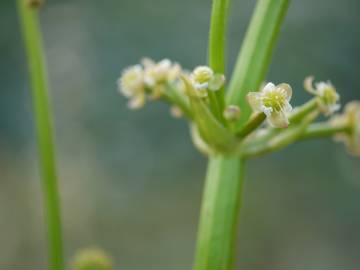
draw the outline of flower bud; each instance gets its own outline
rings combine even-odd
[[[310,93],[316,96],[319,109],[325,116],[328,116],[340,109],[340,105],[338,102],[340,98],[340,97],[335,88],[329,81],[327,82],[320,82],[315,84],[315,88],[314,89],[313,84],[314,77],[310,76],[305,79],[304,84],[304,88]]]
[[[330,120],[331,125],[335,127],[340,126],[346,126],[347,128],[345,131],[335,134],[334,139],[344,143],[349,153],[360,157],[360,101],[352,101],[346,105],[343,113],[338,115],[333,116]]]
[[[228,121],[231,122],[233,122],[239,119],[241,114],[241,111],[239,107],[235,105],[228,105],[230,106],[226,107],[223,113],[224,118]]]
[[[199,66],[195,68],[192,74],[193,78],[194,81],[199,84],[207,84],[212,78],[214,74],[213,70],[210,68],[206,66]]]
[[[113,269],[111,260],[108,256],[102,249],[96,248],[90,248],[82,250],[81,250],[77,252],[72,262],[72,269],[75,270],[111,270]]]

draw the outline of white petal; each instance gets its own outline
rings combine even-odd
[[[249,104],[254,111],[262,111],[261,93],[255,92],[249,92],[247,95],[247,100]]]
[[[133,110],[139,109],[143,107],[145,103],[145,95],[138,95],[130,99],[130,101],[128,103],[128,107]]]
[[[286,102],[283,109],[285,113],[287,113],[291,112],[293,108],[292,108],[291,104],[287,101]]]
[[[225,76],[221,74],[215,74],[211,80],[210,79],[209,84],[208,86],[209,90],[213,91],[217,91],[218,90],[224,85],[225,81]]]
[[[266,84],[262,91],[267,92],[267,91],[271,91],[275,89],[275,85],[272,83],[270,82]]]
[[[280,128],[284,128],[288,127],[289,123],[288,119],[285,113],[283,112],[273,112],[269,118],[268,116],[268,121],[271,126]]]
[[[154,66],[155,64],[155,62],[151,59],[146,57],[141,60],[141,64],[146,68],[149,68]]]
[[[195,83],[194,85],[195,89],[200,90],[206,90],[208,87],[208,83]]]
[[[288,102],[291,99],[292,95],[292,89],[290,85],[285,83],[282,83],[278,85],[277,88],[279,88],[285,91],[286,95],[286,98]]]
[[[270,117],[273,111],[273,108],[264,106],[265,105],[261,105],[261,111],[264,112],[267,117]]]

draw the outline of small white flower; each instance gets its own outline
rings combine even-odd
[[[265,113],[269,124],[274,127],[278,127],[283,128],[287,127],[289,123],[287,113],[291,112],[292,108],[289,102],[291,98],[292,94],[292,89],[290,85],[284,83],[276,86],[272,83],[268,83],[260,92],[251,92],[247,95],[247,99],[250,105],[254,111],[261,112]]]
[[[173,63],[168,59],[164,59],[157,63],[156,63],[149,59],[143,59],[143,61],[142,62],[145,68],[145,76],[144,80],[146,85],[150,87],[154,86],[156,84],[163,83],[167,81],[171,82],[178,78],[181,72],[181,68],[179,64],[175,63]]]
[[[118,81],[119,91],[126,97],[131,98],[128,104],[129,108],[133,109],[137,109],[142,107],[145,103],[145,99],[144,76],[144,72],[143,68],[139,65],[135,65],[124,70],[121,76]]]
[[[143,80],[144,76],[144,72],[141,66],[140,65],[137,65],[127,68],[123,71],[121,76],[118,82],[119,89],[122,94],[127,97],[131,97],[135,95],[140,92],[144,92],[144,85]]]
[[[313,87],[313,83],[314,77],[310,76],[305,79],[304,84],[305,89],[312,94],[313,94],[318,97],[317,102],[318,100],[318,105],[321,112],[326,116],[328,116],[332,114],[340,109],[340,106],[339,101],[340,97],[335,88],[331,83],[330,81],[326,82],[320,82],[315,84],[315,88]]]
[[[198,93],[200,97],[206,97],[207,95],[207,90],[216,91],[220,89],[224,84],[225,82],[225,78],[223,74],[214,74],[214,72],[210,67],[206,66],[197,66],[193,71],[190,76],[190,78],[193,84],[195,89],[198,90]]]
[[[171,83],[175,81],[179,76],[181,74],[182,70],[180,65],[176,63],[172,63],[169,59],[164,59],[157,63],[156,63],[150,59],[146,58],[141,61],[145,69],[144,76],[144,82],[147,88],[150,90],[152,98],[156,99],[160,97],[165,88],[165,83]]]
[[[349,153],[359,156],[360,154],[360,101],[352,101],[345,106],[344,113],[340,115],[335,115],[330,121],[331,125],[336,126],[349,126],[349,129],[343,132],[337,133],[334,137],[335,140],[342,142],[344,142]]]

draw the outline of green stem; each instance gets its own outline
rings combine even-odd
[[[63,251],[61,227],[59,194],[57,188],[57,180],[55,162],[54,146],[52,133],[51,110],[49,101],[46,70],[43,52],[41,34],[39,28],[38,15],[38,11],[34,8],[29,7],[24,0],[17,0],[17,4],[26,47],[28,60],[31,83],[33,104],[37,135],[39,157],[43,191],[45,214],[46,218],[49,254],[49,269],[54,270],[63,270]]]
[[[222,156],[211,156],[209,161],[201,212],[195,261],[194,270],[228,270],[233,268],[234,260],[234,250],[236,235],[236,230],[241,199],[244,173],[244,161],[240,160],[238,156]]]
[[[308,115],[314,111],[317,107],[317,102],[316,98],[314,98],[302,105],[294,109],[293,113],[289,116],[290,127],[297,124],[303,120]],[[278,128],[269,128],[261,135],[252,139],[250,144],[253,145],[258,145],[260,146],[264,142],[269,140],[277,135],[282,132],[282,129]]]
[[[290,124],[297,123],[303,119],[304,117],[317,108],[317,98],[313,98],[301,106],[295,108],[291,115],[289,116],[289,120]]]
[[[242,130],[238,133],[235,135],[239,138],[244,138],[262,124],[265,119],[266,119],[266,115],[263,113],[258,113],[245,124]]]
[[[315,120],[319,113],[318,111],[314,111],[309,114],[304,118],[302,122],[295,126],[287,129],[280,132],[275,136],[270,138],[269,140],[265,140],[261,142],[259,140],[255,143],[251,143],[248,145],[244,145],[242,151],[242,155],[247,158],[251,158],[274,152],[279,150],[283,148],[300,139],[301,137],[306,131],[310,123]]]
[[[289,0],[258,0],[257,4],[248,29],[240,52],[233,73],[229,86],[227,100],[227,105],[237,105],[241,108],[242,112],[241,120],[238,125],[240,129],[250,116],[251,110],[245,98],[249,91],[257,91],[265,78],[270,62],[272,54],[282,22],[285,16],[289,2]]]
[[[333,126],[326,122],[323,123],[315,123],[311,125],[308,126],[306,130],[301,136],[299,139],[303,140],[308,139],[313,139],[327,137],[331,137],[338,133],[350,133],[352,128],[348,126],[350,125],[345,125]]]
[[[181,94],[179,89],[175,88],[173,85],[169,84],[165,87],[167,88],[165,92],[164,93],[164,98],[168,103],[173,104],[174,104],[179,107],[184,114],[189,120],[193,119],[192,111],[191,111],[189,103],[185,95]]]
[[[211,19],[209,36],[208,57],[209,66],[213,69],[215,73],[225,74],[225,54],[226,34],[226,30],[227,16],[229,4],[229,0],[213,0]],[[219,120],[223,121],[222,113],[224,109],[224,89],[219,89],[221,90],[214,92],[209,90],[209,95],[210,105],[215,114]]]

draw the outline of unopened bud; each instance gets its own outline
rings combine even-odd
[[[170,111],[171,116],[175,118],[181,118],[183,115],[183,113],[181,109],[177,106],[171,106]]]
[[[239,107],[235,105],[229,105],[224,111],[223,115],[226,120],[230,122],[232,122],[238,120],[241,114],[241,111]]]
[[[86,248],[88,249],[81,250],[77,252],[73,260],[72,265],[72,269],[75,270],[111,270],[113,269],[111,260],[108,256],[102,249],[96,248]]]

